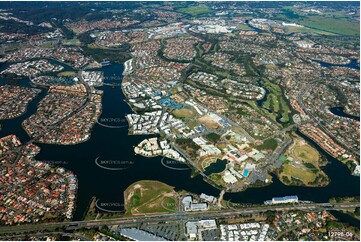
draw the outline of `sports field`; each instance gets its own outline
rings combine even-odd
[[[172,111],[172,113],[175,117],[180,118],[191,118],[195,117],[195,111],[193,109],[189,108],[179,108],[181,109],[176,109]]]
[[[177,210],[177,194],[172,187],[168,185],[158,181],[150,180],[142,180],[132,184],[125,190],[124,195],[126,214],[130,215],[145,214],[151,214],[173,212]]]
[[[316,173],[312,172],[314,171],[311,171],[301,164],[299,164],[287,163],[283,165],[284,169],[283,175],[286,176],[290,177],[289,178],[293,177],[303,181],[304,184],[307,184],[315,180],[316,176]]]
[[[304,161],[308,161],[313,163],[318,161],[319,159],[319,154],[317,150],[309,145],[305,144],[295,145],[293,152],[295,160],[296,159]]]
[[[278,176],[282,182],[288,185],[320,186],[324,186],[328,184],[327,175],[321,170],[320,166],[324,165],[321,161],[319,152],[314,148],[310,145],[303,139],[297,135],[293,133],[293,142],[290,146],[285,153],[285,155],[288,159],[281,167]],[[316,180],[317,177],[325,177],[318,182]]]
[[[208,6],[203,4],[198,4],[200,5],[185,7],[187,8],[179,8],[177,11],[177,12],[185,14],[188,14],[192,16],[195,16],[203,14],[210,13],[210,10]]]

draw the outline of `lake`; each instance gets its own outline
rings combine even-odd
[[[128,135],[127,124],[124,119],[125,115],[132,112],[127,103],[120,87],[103,86],[98,88],[104,91],[103,100],[103,111],[99,120],[112,120],[112,124],[126,127],[116,128],[109,128],[96,124],[92,130],[91,137],[87,142],[81,144],[68,146],[39,144],[41,151],[35,158],[39,160],[50,161],[64,161],[61,166],[72,171],[77,175],[79,183],[76,212],[74,216],[74,220],[82,219],[91,198],[95,195],[102,204],[113,204],[103,209],[115,211],[123,211],[123,192],[128,186],[137,181],[147,179],[160,181],[175,187],[176,190],[186,190],[196,194],[204,193],[215,196],[219,196],[220,191],[204,181],[200,175],[191,179],[191,170],[185,169],[169,169],[161,163],[162,157],[148,158],[135,155],[133,150],[136,145],[145,138],[153,136],[138,136]],[[300,200],[311,200],[317,202],[326,202],[329,198],[337,196],[359,196],[360,186],[359,177],[352,176],[346,166],[321,150],[314,142],[310,141],[329,161],[328,165],[323,169],[331,179],[330,184],[323,188],[312,188],[289,186],[284,185],[274,177],[272,185],[262,188],[253,188],[237,193],[225,193],[224,198],[233,202],[246,203],[260,203],[273,197],[289,195],[298,195]],[[21,122],[35,112],[37,103],[46,95],[44,90],[37,98],[30,103],[27,113],[18,118],[0,122],[3,126],[0,137],[10,134],[16,134],[23,142],[29,139],[21,126]],[[113,83],[122,81],[123,64],[113,64],[101,68],[105,75],[105,82]],[[107,169],[97,165],[101,161],[111,167],[118,167],[118,170]],[[20,85],[29,85],[28,80],[22,79],[18,81]],[[4,84],[5,80],[0,78],[0,84]]]

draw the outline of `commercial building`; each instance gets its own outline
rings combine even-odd
[[[276,204],[293,203],[298,202],[298,197],[296,196],[287,196],[283,197],[275,197],[271,199],[273,200],[268,200],[263,203],[267,204]]]

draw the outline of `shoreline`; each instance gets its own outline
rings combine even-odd
[[[88,134],[87,133],[88,137],[87,138],[79,142],[73,143],[66,143],[52,142],[50,143],[48,142],[34,141],[35,143],[51,145],[60,145],[65,146],[81,144],[86,142],[91,138],[91,134],[95,125],[96,125],[96,121],[95,121],[90,130]],[[33,138],[33,137],[24,126],[23,124],[25,120],[21,123],[22,128],[23,128],[24,132],[25,131],[29,138]],[[100,117],[102,113],[102,108],[101,111],[98,117],[98,118]]]
[[[31,87],[30,89],[36,90],[37,93],[36,94],[31,100],[29,100],[23,109],[24,109],[20,114],[16,114],[15,116],[10,118],[8,117],[4,118],[0,118],[0,121],[9,120],[13,119],[18,118],[27,113],[28,111],[28,107],[30,103],[31,102],[35,100],[39,95],[42,91],[43,90],[35,87]]]
[[[233,193],[242,192],[248,189],[249,188],[253,188],[252,185],[249,186],[240,190],[238,189],[230,189],[221,185],[222,184],[217,184],[217,183],[207,176],[208,177],[202,177],[202,180],[206,182],[206,183],[219,190],[224,190],[224,189],[228,192]],[[123,94],[125,98],[125,100],[124,100],[131,109],[134,114],[138,114],[130,103],[127,101],[128,97],[127,97],[122,85],[121,84],[121,89]],[[186,160],[185,163],[192,170],[198,171],[198,169],[190,164],[193,162],[189,162],[187,158],[183,158]],[[138,134],[130,133],[129,125],[129,121],[126,116],[126,118],[128,123],[128,135],[147,135],[145,134]],[[138,155],[140,155],[147,158],[153,158],[159,156],[166,157],[161,154],[160,155],[144,156],[140,154]],[[123,76],[122,83],[123,84],[123,83],[125,75],[123,74],[121,75]],[[265,186],[270,185],[271,184],[265,184]],[[154,133],[155,136],[160,135],[160,134],[155,135]],[[136,145],[134,149],[137,147]],[[137,154],[135,151],[133,152]],[[265,187],[264,186],[260,186],[263,187]]]

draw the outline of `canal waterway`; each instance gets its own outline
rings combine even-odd
[[[338,116],[344,117],[352,119],[359,121],[360,121],[360,117],[358,116],[351,115],[347,113],[344,112],[344,107],[333,107],[329,109],[331,110],[330,111],[334,114]]]
[[[331,211],[331,213],[338,221],[349,224],[351,226],[355,227],[360,228],[360,220],[357,219],[349,214],[344,213],[339,211]]]
[[[360,70],[360,68],[359,64],[358,64],[356,59],[351,59],[351,60],[349,63],[345,64],[334,64],[318,60],[311,60],[318,63],[323,67],[332,67],[337,66],[342,67],[346,67],[358,70]]]
[[[142,179],[157,180],[175,187],[176,190],[186,190],[196,194],[205,193],[209,195],[217,196],[221,192],[204,181],[201,176],[191,177],[191,170],[185,169],[171,169],[163,164],[161,157],[147,158],[135,155],[133,150],[136,145],[145,138],[154,136],[138,136],[128,135],[127,123],[124,116],[132,111],[125,101],[125,97],[120,87],[103,86],[98,89],[104,90],[103,99],[103,109],[99,122],[110,122],[119,128],[111,128],[96,124],[92,130],[91,137],[87,142],[81,144],[68,146],[39,144],[41,151],[35,159],[56,163],[62,160],[61,166],[72,171],[77,175],[79,183],[77,202],[77,208],[74,218],[75,220],[82,219],[90,200],[94,196],[98,198],[100,203],[106,205],[105,209],[115,211],[123,211],[123,192],[131,184]],[[326,202],[330,197],[345,196],[359,196],[360,186],[359,177],[352,176],[347,167],[324,152],[314,143],[310,141],[329,161],[328,165],[324,168],[325,173],[331,178],[330,184],[323,188],[312,188],[285,186],[274,176],[272,185],[262,188],[253,188],[237,193],[225,193],[224,199],[242,203],[260,203],[273,197],[289,195],[298,195],[299,199],[320,202]],[[27,113],[16,119],[0,121],[4,128],[0,132],[0,137],[10,134],[16,134],[23,142],[29,139],[21,126],[21,122],[35,112],[37,104],[46,94],[45,89],[37,98],[30,103]],[[122,81],[123,64],[113,64],[101,68],[105,75],[105,82],[113,83]],[[20,85],[29,85],[28,80],[22,79],[18,81]],[[0,78],[0,84],[4,84],[6,80]],[[105,169],[108,167],[120,169]]]

